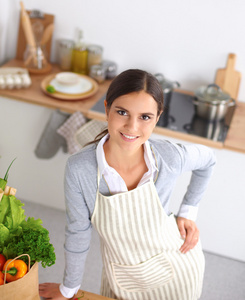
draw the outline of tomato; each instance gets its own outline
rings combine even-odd
[[[4,270],[3,269],[4,263],[5,265],[6,260],[5,256],[2,254],[0,254],[0,271]]]

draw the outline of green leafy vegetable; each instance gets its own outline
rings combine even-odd
[[[15,198],[17,197],[10,195],[3,195],[2,199],[0,203],[0,223],[4,225],[10,230],[16,230],[25,219],[24,211],[21,207],[25,205],[19,200]]]
[[[37,261],[41,263],[43,267],[54,265],[56,258],[53,245],[49,241],[49,234],[48,230],[42,227],[42,222],[40,219],[34,220],[34,218],[28,218],[28,221],[23,221],[22,226],[23,231],[19,237],[15,236],[7,246],[2,253],[8,258],[10,256],[15,257],[21,254],[26,253],[30,254],[31,260],[31,266]],[[23,258],[23,260],[27,263],[27,258]]]
[[[25,253],[29,254],[31,258],[31,265],[33,265],[36,261],[41,262],[43,267],[54,265],[56,258],[53,245],[49,241],[49,231],[42,226],[42,220],[40,219],[29,218],[25,220],[24,210],[22,207],[24,204],[14,196],[8,196],[4,195],[0,203],[0,253],[2,253],[9,259]]]
[[[5,179],[7,182],[8,178],[8,174],[9,170],[16,158],[14,159],[13,160],[10,164],[8,168],[4,177],[4,181]]]
[[[4,190],[7,183],[8,177],[8,173],[11,166],[16,158],[10,163],[10,164],[5,174],[4,179],[0,178],[0,187],[3,191]]]

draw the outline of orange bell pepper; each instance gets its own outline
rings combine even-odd
[[[19,279],[23,277],[27,272],[28,268],[27,269],[27,264],[22,260],[16,260],[8,259],[4,265],[3,270],[2,272],[5,273],[5,270],[8,263],[9,263],[6,273],[6,280],[7,282],[11,282]],[[13,261],[10,263],[8,262]]]
[[[3,285],[4,283],[4,275],[0,270],[0,285]]]

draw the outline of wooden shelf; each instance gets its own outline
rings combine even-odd
[[[59,109],[66,112],[71,113],[78,111],[82,112],[87,118],[105,121],[105,114],[92,111],[91,109],[103,96],[106,93],[111,81],[108,80],[101,84],[99,84],[99,88],[96,94],[89,98],[77,101],[55,99],[44,94],[40,86],[43,79],[50,74],[60,72],[61,70],[57,65],[53,64],[51,72],[45,74],[35,75],[31,75],[32,84],[28,89],[0,90],[0,95],[4,97],[42,106],[54,109]],[[156,127],[153,132],[159,134],[174,138],[188,141],[194,143],[200,143],[211,147],[230,150],[245,153],[245,102],[237,102],[237,106],[235,110],[225,142],[218,142],[204,138],[198,136],[175,131],[161,127]],[[1,67],[23,67],[23,61],[14,59]],[[177,90],[176,91],[192,95],[193,93],[189,91]]]
[[[41,89],[41,83],[44,78],[49,75],[55,73],[61,72],[60,68],[56,64],[52,64],[52,69],[49,73],[45,74],[30,74],[32,82],[30,87],[26,89],[11,89],[13,90],[6,89],[0,90],[0,95],[9,98],[22,101],[29,103],[38,105],[54,109],[59,109],[66,112],[73,113],[79,111],[86,115],[89,110],[106,92],[109,86],[111,81],[108,80],[101,84],[99,84],[99,88],[96,94],[86,99],[78,100],[61,100],[50,97],[45,94]],[[14,59],[10,61],[1,67],[24,67],[23,61]]]

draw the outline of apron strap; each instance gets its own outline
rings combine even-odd
[[[99,190],[100,176],[100,172],[98,167],[97,170],[97,180],[98,188]]]

